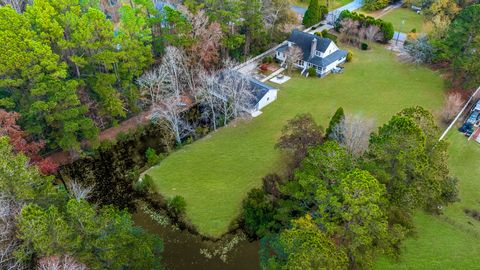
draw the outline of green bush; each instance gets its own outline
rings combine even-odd
[[[273,61],[273,57],[271,56],[267,56],[262,59],[262,63],[272,63]]]
[[[368,48],[368,44],[366,43],[361,43],[361,49],[363,50],[367,50]]]
[[[322,34],[322,32],[315,32],[315,35],[320,37],[324,36]]]
[[[136,191],[147,192],[151,190],[153,186],[153,180],[151,176],[147,174],[146,174],[134,184],[134,188]]]
[[[347,10],[345,10],[340,13],[340,15],[336,23],[335,28],[338,32],[341,28],[340,22],[344,19],[349,18],[356,21],[360,22],[360,27],[367,27],[371,25],[378,26],[383,35],[383,42],[387,42],[393,38],[394,34],[394,28],[392,23],[384,21],[380,19],[376,19],[370,16],[366,16],[355,12],[351,12]]]
[[[411,31],[411,33],[416,33],[417,32],[416,28],[413,28]]]
[[[180,216],[184,214],[186,210],[186,205],[187,205],[185,200],[184,197],[177,195],[168,201],[168,209],[176,216]]]
[[[316,76],[316,69],[314,67],[310,67],[309,66],[308,71],[309,76]]]
[[[163,155],[160,154],[160,155],[156,153],[155,149],[149,147],[146,151],[145,154],[147,160],[147,164],[151,166],[155,165],[161,161],[164,158]]]
[[[349,50],[346,57],[346,60],[347,62],[351,62],[353,58],[353,53],[350,51]]]

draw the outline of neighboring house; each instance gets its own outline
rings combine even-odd
[[[236,76],[240,79],[235,83],[241,84],[242,77],[246,81],[244,81],[247,85],[247,89],[250,93],[251,98],[250,98],[246,107],[242,108],[245,112],[249,113],[252,117],[256,117],[262,113],[261,110],[269,104],[276,100],[277,96],[278,89],[266,84],[261,82],[250,76],[246,75],[234,70],[223,71],[226,72],[231,72],[230,76]],[[218,93],[214,93],[219,99],[225,100],[225,97]],[[223,72],[218,76],[223,77]]]
[[[316,35],[297,30],[293,30],[290,36],[286,42],[276,50],[276,58],[283,63],[284,63],[287,57],[287,50],[293,46],[298,46],[303,53],[303,57],[295,65],[302,70],[302,74],[308,74],[307,69],[311,67],[315,68],[318,76],[324,76],[330,72],[334,68],[346,61],[347,51],[339,49],[333,41],[327,38],[320,37]]]

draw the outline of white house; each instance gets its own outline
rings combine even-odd
[[[276,100],[278,90],[273,87],[261,82],[257,80],[252,77],[247,78],[250,82],[251,91],[254,97],[251,103],[251,108],[249,109],[251,116],[255,117],[261,114],[260,110],[269,104]]]
[[[330,72],[334,68],[346,61],[347,51],[339,49],[333,41],[327,38],[320,37],[316,35],[304,32],[298,30],[294,30],[286,42],[276,50],[276,57],[279,61],[284,62],[287,56],[287,50],[293,46],[299,47],[303,54],[302,59],[297,62],[296,66],[302,70],[302,74],[306,74],[308,68],[313,67],[316,69],[318,76],[324,76]]]

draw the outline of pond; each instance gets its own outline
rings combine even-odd
[[[163,260],[167,270],[215,270],[219,269],[226,270],[243,270],[247,269],[252,270],[260,269],[258,252],[259,248],[259,241],[250,242],[245,240],[238,243],[228,254],[226,263],[217,256],[209,259],[200,253],[200,249],[211,248],[214,243],[206,240],[202,240],[200,236],[191,233],[187,231],[175,230],[169,227],[164,227],[160,225],[153,220],[140,209],[132,215],[135,223],[149,232],[157,235],[163,240],[164,244]]]

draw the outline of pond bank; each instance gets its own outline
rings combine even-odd
[[[163,261],[167,269],[184,270],[212,270],[221,269],[242,270],[246,269],[253,270],[260,269],[258,252],[259,248],[259,241],[250,242],[247,240],[242,240],[231,249],[227,254],[226,262],[222,261],[219,256],[214,256],[209,259],[199,251],[203,249],[218,249],[218,242],[214,242],[207,240],[202,240],[202,237],[191,233],[186,230],[181,230],[175,229],[171,226],[162,226],[155,222],[150,216],[145,213],[138,206],[138,210],[132,215],[136,225],[142,227],[147,231],[160,237],[164,243]]]

